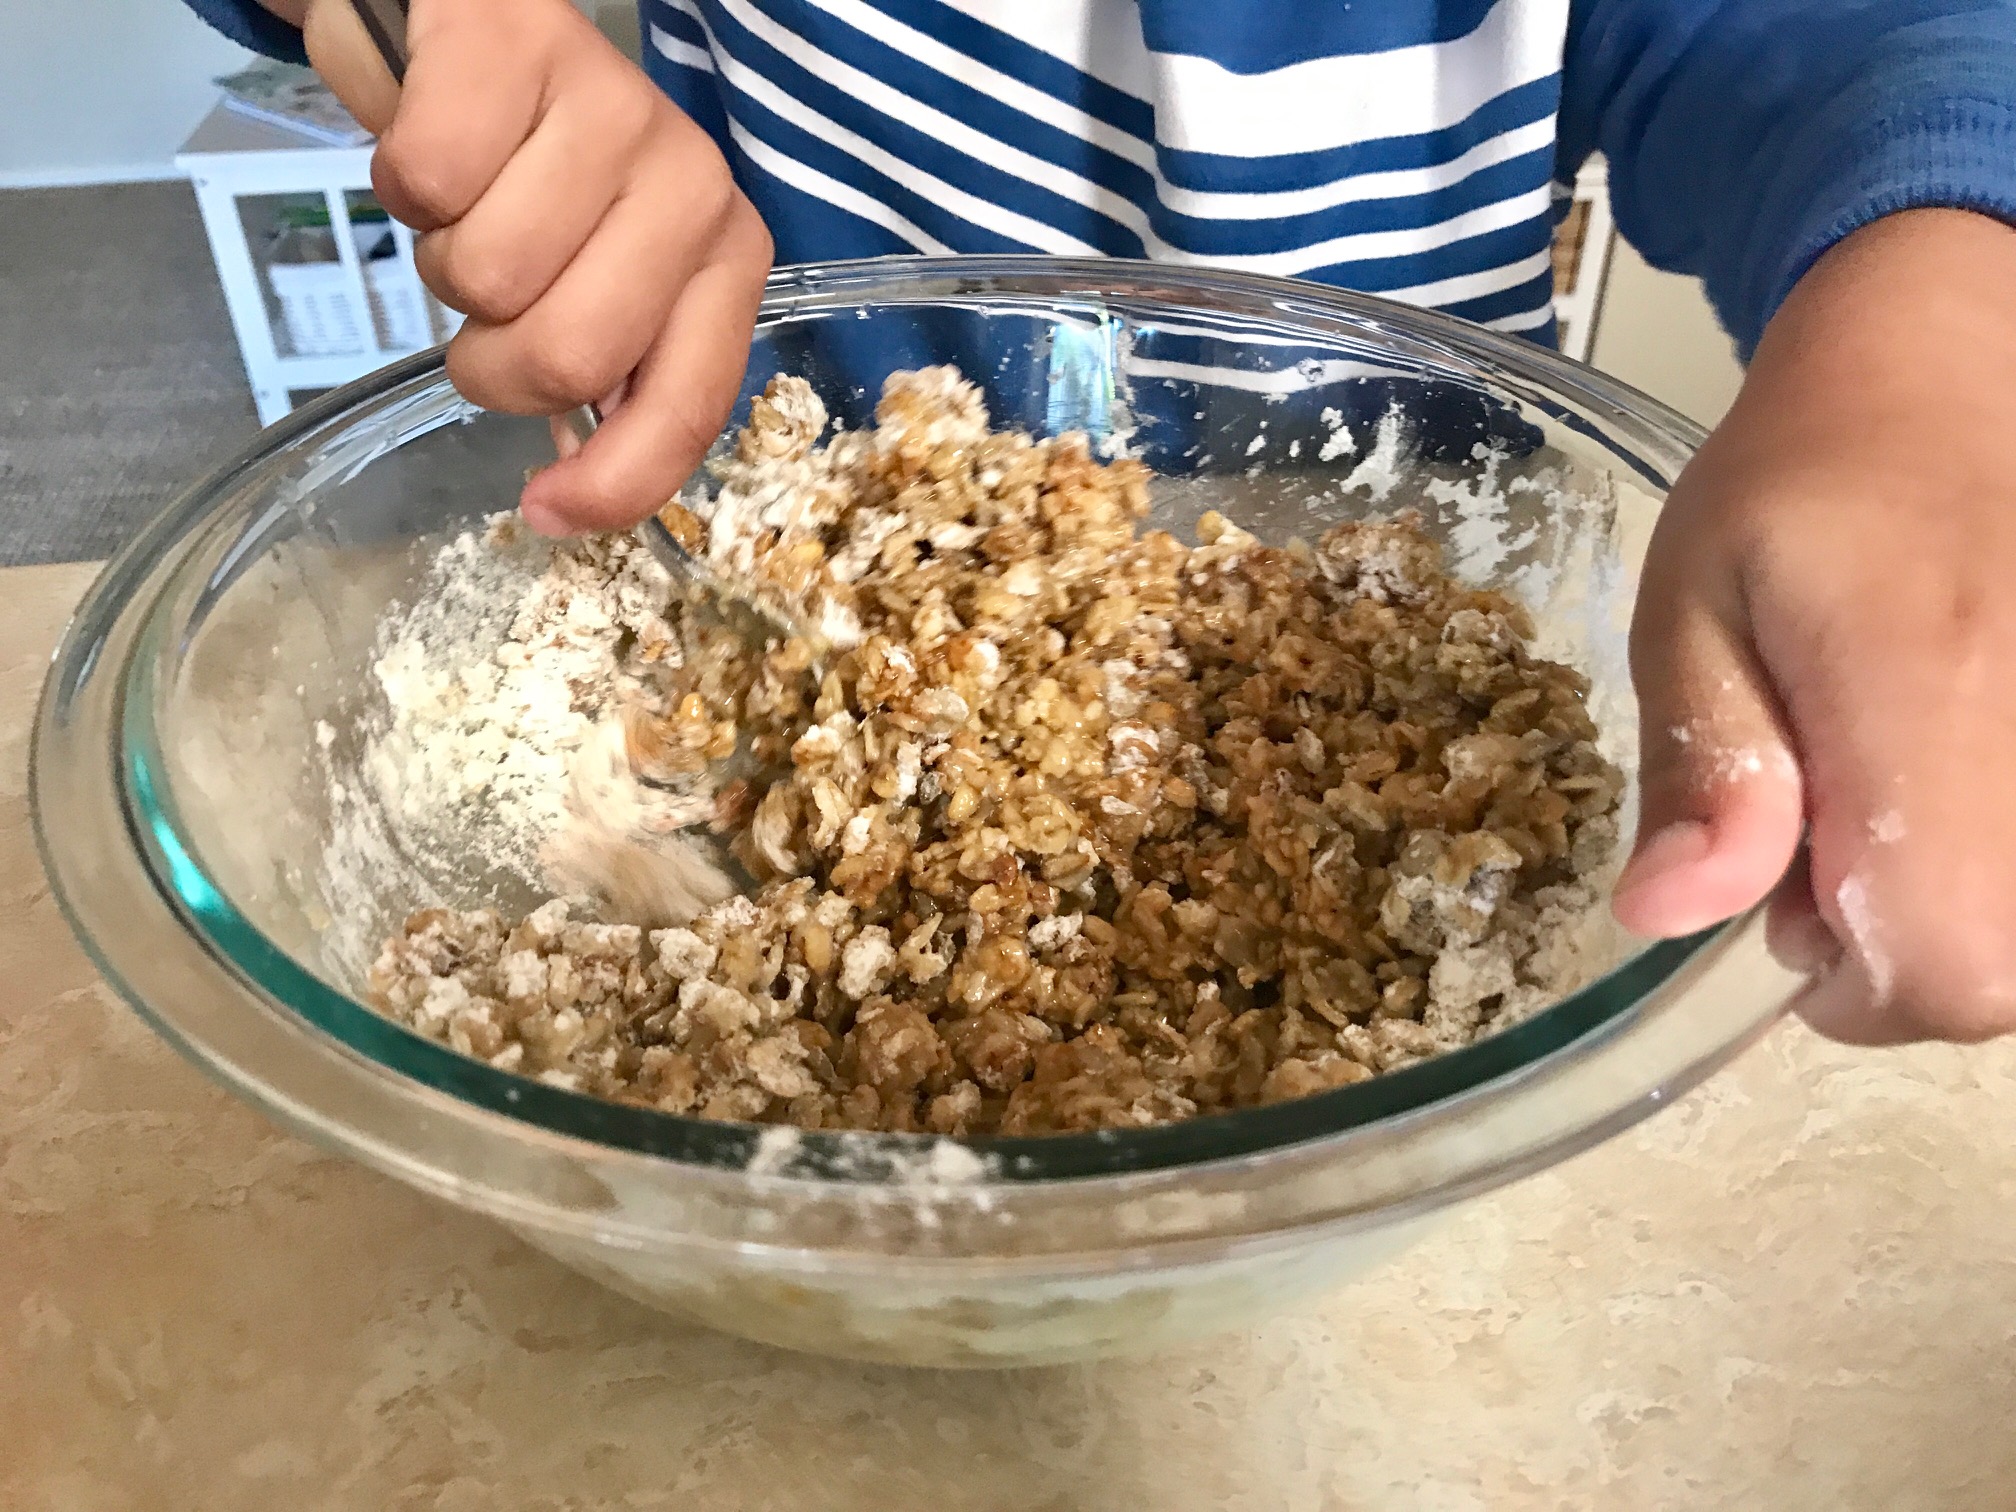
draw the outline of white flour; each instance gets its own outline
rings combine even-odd
[[[1341,457],[1355,454],[1357,448],[1355,439],[1347,425],[1341,410],[1331,407],[1321,411],[1320,420],[1329,432],[1316,456],[1319,462],[1329,462]]]
[[[950,1139],[934,1138],[905,1146],[891,1140],[875,1145],[858,1144],[827,1165],[825,1174],[842,1179],[900,1188],[915,1196],[917,1216],[929,1227],[933,1199],[960,1197],[968,1207],[987,1212],[993,1205],[987,1186],[1000,1180],[1005,1171],[1001,1157],[982,1153]],[[805,1135],[789,1124],[763,1127],[745,1169],[754,1176],[783,1176],[795,1174],[792,1169],[805,1153]]]
[[[407,838],[435,857],[464,865],[474,842],[484,863],[536,871],[541,847],[567,816],[574,758],[597,725],[642,689],[619,655],[629,637],[662,647],[661,656],[677,665],[678,646],[662,616],[672,597],[669,577],[649,553],[625,537],[604,538],[558,553],[546,547],[544,570],[528,574],[515,528],[500,522],[484,537],[467,533],[442,549],[419,601],[389,628],[385,648],[374,669],[392,722],[374,752],[382,794]]]
[[[1836,894],[1836,903],[1841,922],[1849,934],[1852,951],[1866,975],[1875,1005],[1881,1006],[1888,1002],[1895,980],[1894,965],[1878,938],[1878,925],[1865,879],[1852,871],[1841,881]]]
[[[1383,415],[1376,428],[1372,449],[1342,481],[1341,487],[1346,492],[1363,490],[1375,504],[1383,502],[1405,478],[1408,471],[1406,424],[1400,409],[1396,406]]]
[[[646,550],[628,537],[606,537],[556,550],[500,515],[485,533],[469,532],[441,547],[409,603],[386,616],[372,670],[380,702],[360,721],[361,744],[352,752],[324,750],[334,822],[320,880],[331,917],[330,964],[354,978],[377,950],[389,907],[472,903],[586,890],[589,877],[620,883],[630,906],[664,889],[663,868],[670,866],[673,891],[713,902],[727,887],[714,868],[672,839],[634,845],[627,826],[649,827],[652,793],[629,781],[620,795],[607,792],[606,736],[622,705],[650,701],[645,659],[676,668],[680,649],[663,616],[673,597],[670,578]]]

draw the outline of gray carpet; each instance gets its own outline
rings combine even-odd
[[[258,423],[192,195],[186,184],[171,182],[0,192],[0,566],[85,559],[109,555],[175,493],[256,434]]]

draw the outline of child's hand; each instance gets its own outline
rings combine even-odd
[[[1918,211],[1891,217],[1849,237],[1806,276],[1767,331],[1736,407],[1676,487],[1655,537],[1633,632],[1633,664],[1643,706],[1644,826],[1615,908],[1627,926],[1658,935],[1691,932],[1758,901],[1792,861],[1803,817],[1810,825],[1810,876],[1795,874],[1774,905],[1774,946],[1821,973],[1800,1009],[1821,1030],[1848,1040],[1979,1039],[2016,1027],[2016,388],[2016,230],[1962,211]]]
[[[448,348],[448,373],[460,392],[480,406],[515,413],[548,416],[589,401],[605,404],[606,422],[587,446],[532,479],[521,500],[528,523],[549,532],[628,526],[658,508],[682,485],[726,420],[742,376],[771,251],[768,235],[709,138],[564,0],[413,0],[408,37],[410,60],[403,91],[394,85],[347,0],[310,0],[304,31],[312,60],[332,89],[381,140],[373,161],[373,187],[389,212],[418,230],[418,271],[439,298],[470,317]]]

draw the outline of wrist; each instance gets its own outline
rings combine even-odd
[[[1877,220],[1842,239],[1805,274],[1768,325],[1751,366],[1751,374],[1772,377],[1777,368],[1858,359],[1878,369],[1989,345],[2016,324],[2016,228],[1974,211],[1932,208],[1904,211]]]
[[[1909,447],[1927,414],[1936,414],[1941,432],[1969,423],[2006,433],[2016,406],[2016,228],[1970,210],[1914,209],[1880,219],[1844,238],[1806,273],[1768,325],[1724,430],[1767,441],[1776,449],[1884,441]]]

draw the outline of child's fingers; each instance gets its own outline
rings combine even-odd
[[[1813,895],[1809,859],[1803,849],[1795,858],[1771,900],[1767,916],[1767,946],[1776,960],[1788,969],[1817,981],[1831,971],[1844,957],[1840,943],[1818,911]]]
[[[2006,460],[2016,369],[2006,312],[2016,308],[2016,245],[2008,229],[1982,217],[1926,212],[1888,217],[1845,241],[1802,278],[1766,332],[1734,409],[1691,464],[1659,526],[1666,545],[1646,583],[1648,610],[1633,647],[1647,663],[1648,797],[1655,819],[1699,822],[1717,840],[1730,804],[1689,794],[1699,783],[1658,737],[1709,701],[1699,688],[1722,668],[1758,728],[1778,709],[1803,767],[1810,911],[1790,889],[1774,916],[1773,943],[1803,966],[1826,962],[1819,920],[1841,952],[1796,1006],[1824,1033],[1862,1042],[1981,1039],[2016,1027],[2016,802],[2006,776],[2016,740],[2016,686],[2009,671],[2016,619],[2008,565],[2016,560],[2016,499]],[[1680,861],[1663,872],[1641,855],[1618,912],[1642,923],[1672,925],[1689,843],[1704,854],[1717,848],[1682,828]],[[1763,828],[1789,843],[1792,815],[1774,808]],[[1713,600],[1704,612],[1671,588],[1677,582]]]
[[[1720,496],[1740,502],[1749,531],[1733,533],[1749,637],[1796,734],[1807,798],[1805,814],[1812,904],[1845,957],[1797,1007],[1826,1033],[1870,1044],[1918,1038],[1978,1039],[2016,1025],[2016,934],[2008,926],[2016,885],[2016,810],[2001,776],[2016,740],[2016,705],[2003,648],[2016,641],[2016,602],[2001,590],[1999,563],[2010,559],[2016,535],[2004,511],[1978,509],[1972,480],[1932,499],[1887,449],[1837,474],[1799,470],[1725,481]]]
[[[558,459],[565,460],[578,452],[584,443],[571,412],[563,412],[549,418],[549,429]],[[602,398],[597,407],[601,415],[613,414],[619,409],[627,396],[628,386],[627,380]]]
[[[1772,891],[1793,858],[1801,829],[1802,788],[1771,690],[1744,637],[1736,604],[1717,604],[1709,596],[1720,577],[1703,571],[1677,571],[1660,555],[1642,589],[1632,634],[1633,673],[1640,706],[1640,810],[1637,845],[1618,886],[1613,909],[1624,926],[1644,935],[1671,936],[1693,932],[1754,906]]]
[[[653,118],[660,112],[640,79],[636,89],[576,91],[556,100],[471,209],[453,224],[419,237],[415,262],[424,281],[450,307],[495,324],[517,319],[543,295],[591,238],[632,174],[643,126],[631,117]]]
[[[508,413],[549,414],[600,398],[632,372],[655,341],[687,285],[710,258],[721,254],[715,204],[723,215],[734,211],[734,189],[718,156],[701,157],[691,164],[662,149],[641,161],[635,184],[616,199],[593,237],[542,296],[519,317],[501,325],[471,317],[450,344],[447,369],[459,392],[483,407]],[[662,192],[666,183],[683,175],[689,182],[718,174],[722,192],[703,206]]]
[[[483,5],[420,3],[414,8],[408,34],[410,60],[395,110],[381,131],[372,162],[373,191],[390,214],[418,231],[431,231],[454,223],[470,211],[529,137],[549,101],[554,49],[548,31],[569,21],[556,15],[566,7],[530,6],[514,0],[494,0]]]
[[[561,460],[528,483],[522,501],[528,523],[547,533],[628,526],[661,506],[691,474],[725,422],[739,385],[769,262],[769,238],[712,144],[562,0],[413,0],[404,86],[396,85],[346,0],[312,0],[307,38],[318,69],[381,141],[373,159],[373,185],[390,213],[422,233],[417,260],[430,289],[469,316],[448,348],[448,375],[467,398],[488,409],[547,416],[602,399],[607,420],[586,445],[559,444]],[[612,407],[606,397],[628,384],[632,397]]]
[[[304,44],[318,74],[360,124],[375,135],[382,135],[394,117],[401,91],[349,0],[312,0],[304,19]]]
[[[2016,708],[2001,653],[1989,650],[2016,637],[2016,618],[1951,567],[1936,580],[1900,558],[1868,592],[1840,595],[1849,604],[1881,602],[1881,616],[1838,619],[1831,600],[1773,623],[1768,645],[1782,665],[1812,782],[1810,840],[1815,903],[1849,959],[1799,1006],[1823,1032],[1862,1043],[1919,1038],[1980,1039],[2016,1026],[2016,933],[2010,929],[2011,900],[2016,897],[2016,814],[2002,778],[2016,734]]]
[[[1793,1010],[1815,1030],[1829,1038],[1852,1045],[1887,1046],[1924,1038],[1923,1031],[1913,1029],[1895,1011],[1891,1000],[1878,994],[1861,962],[1843,955],[1795,1000]]]
[[[630,378],[627,395],[587,444],[530,479],[520,502],[525,517],[535,530],[550,534],[627,528],[660,508],[690,478],[728,419],[743,378],[751,334],[769,268],[770,242],[754,210],[743,207],[723,237],[714,259],[688,281],[662,332]]]

